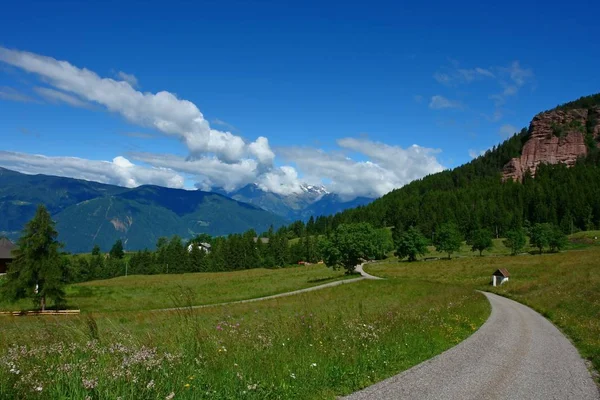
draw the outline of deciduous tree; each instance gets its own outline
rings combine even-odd
[[[492,234],[489,230],[485,229],[479,229],[473,233],[469,243],[472,247],[472,251],[479,251],[481,257],[483,251],[491,249],[493,247]]]
[[[397,241],[397,246],[396,255],[401,259],[408,257],[408,262],[416,261],[418,255],[422,256],[428,253],[427,244],[427,239],[423,236],[419,230],[414,227],[410,227],[409,229],[398,236]]]
[[[437,233],[435,237],[435,246],[437,251],[443,253],[448,253],[448,259],[450,259],[452,254],[460,249],[463,239],[455,224],[451,223],[444,223],[440,228]]]

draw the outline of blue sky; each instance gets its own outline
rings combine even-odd
[[[297,193],[301,182],[326,184],[329,189],[345,196],[378,196],[423,175],[462,164],[528,124],[535,113],[599,90],[597,27],[598,3],[590,1],[569,7],[523,1],[489,5],[484,2],[401,4],[394,2],[299,2],[293,6],[284,2],[106,2],[20,2],[4,5],[0,21],[0,136],[0,165],[29,173],[58,174],[130,186],[148,183],[185,188],[223,186],[230,191],[251,181],[277,193]]]

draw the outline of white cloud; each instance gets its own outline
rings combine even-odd
[[[116,157],[111,161],[88,160],[74,157],[54,157],[14,152],[0,151],[0,165],[26,174],[50,174],[130,187],[134,187],[145,184],[151,184],[175,188],[182,188],[184,184],[184,178],[170,169],[160,168],[152,168],[135,165],[125,158],[120,156]]]
[[[150,183],[169,187],[184,187],[184,176],[195,180],[197,187],[204,189],[219,187],[231,191],[249,183],[256,183],[263,189],[282,194],[301,193],[300,182],[327,183],[330,190],[348,198],[359,196],[377,197],[418,178],[443,170],[435,156],[436,151],[414,145],[406,149],[364,139],[345,138],[338,141],[341,151],[328,153],[310,148],[288,148],[280,150],[295,166],[275,166],[276,156],[266,137],[259,137],[254,141],[248,141],[230,132],[213,129],[198,108],[192,102],[178,98],[175,94],[163,91],[157,93],[141,92],[133,87],[138,83],[134,76],[120,72],[116,73],[120,80],[100,77],[92,71],[49,57],[0,47],[0,61],[39,76],[40,80],[52,87],[34,89],[46,98],[75,106],[98,104],[139,126],[153,128],[184,143],[189,151],[187,157],[166,154],[130,153],[127,158],[152,166],[137,165],[122,156],[109,161],[97,161],[68,157],[51,157],[18,153],[0,152],[0,164],[27,173],[48,173],[128,186]],[[433,108],[463,108],[462,103],[434,95],[429,106]],[[365,156],[365,161],[352,160],[345,155],[350,152],[358,152]],[[133,132],[129,136],[144,137],[148,135]],[[214,123],[226,126],[221,120]]]
[[[444,170],[433,154],[438,151],[414,145],[406,149],[396,146],[392,146],[366,139],[348,138],[338,140],[339,146],[347,150],[360,153],[371,159],[366,161],[355,161],[340,152],[336,153],[327,153],[322,150],[303,147],[284,148],[279,150],[285,158],[295,163],[306,176],[306,180],[316,181],[325,179],[328,183],[328,189],[347,198],[352,198],[357,196],[378,197],[423,176]]]
[[[0,46],[0,61],[39,75],[56,88],[62,91],[74,94],[88,101],[97,103],[104,106],[109,110],[119,114],[131,122],[143,126],[152,127],[167,135],[175,136],[185,143],[192,155],[199,156],[205,153],[212,153],[225,162],[234,163],[246,156],[248,150],[246,144],[242,138],[231,133],[211,129],[210,125],[198,108],[190,101],[178,99],[174,94],[164,91],[156,93],[143,93],[134,89],[130,83],[109,78],[102,78],[90,70],[76,67],[65,61],[59,61],[53,58],[27,52],[12,50]]]
[[[514,126],[509,124],[505,124],[501,126],[499,130],[499,134],[505,139],[510,137],[517,132],[517,128]]]
[[[260,136],[262,137],[258,137],[256,141],[248,145],[248,149],[249,153],[256,157],[260,164],[265,165],[271,165],[275,157],[274,152],[270,148],[269,143],[267,138]]]
[[[283,166],[261,175],[257,181],[258,186],[263,190],[284,195],[289,195],[295,193],[297,194],[302,192],[301,183],[300,183],[296,169],[290,166]]]
[[[60,103],[65,103],[71,106],[81,108],[91,108],[90,104],[83,101],[78,98],[62,92],[53,89],[40,87],[35,87],[34,91],[47,100],[55,104]]]
[[[28,103],[37,102],[35,99],[15,89],[10,87],[2,86],[0,89],[0,100],[6,100],[11,101]]]
[[[440,95],[433,95],[429,104],[429,108],[434,109],[448,109],[452,108],[457,109],[462,109],[463,107],[462,103],[458,101],[448,99]]]
[[[124,81],[128,83],[133,87],[137,87],[138,85],[138,81],[135,75],[131,74],[128,74],[122,71],[118,71],[115,75],[123,81]]]
[[[225,163],[215,157],[210,156],[191,159],[186,159],[175,155],[138,152],[131,152],[128,156],[137,161],[143,162],[159,168],[168,168],[191,176],[197,182],[196,186],[203,190],[209,190],[214,187],[220,187],[227,191],[231,191],[244,185],[254,182],[258,174],[258,163],[252,159],[244,159],[236,163]]]

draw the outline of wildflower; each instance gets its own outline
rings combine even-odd
[[[151,380],[146,386],[147,389],[152,389],[155,385],[155,384],[154,380]]]
[[[37,386],[33,389],[38,392],[42,392],[43,391],[43,387],[40,385]]]
[[[253,384],[247,386],[248,390],[256,390],[258,385],[257,383]]]
[[[217,330],[222,331],[223,330],[220,324],[219,323],[216,327]]]
[[[93,379],[88,379],[82,378],[82,383],[85,389],[90,390],[94,389],[97,385],[98,384],[98,380],[97,378]]]
[[[173,392],[172,392],[164,398],[166,399],[164,400],[171,400],[175,397],[175,393]]]
[[[189,376],[188,378],[189,380],[193,380],[194,378],[193,374],[192,376]]]
[[[318,365],[316,363],[312,363],[311,366],[311,367],[315,367]]]
[[[292,379],[296,379],[296,375],[293,373],[291,373],[290,376]]]
[[[191,385],[188,383],[187,382],[184,386],[185,388],[189,388]]]

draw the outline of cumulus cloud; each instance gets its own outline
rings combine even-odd
[[[326,152],[312,148],[300,147],[285,148],[280,150],[281,154],[287,159],[293,162],[311,179],[324,178],[328,183],[328,189],[347,198],[352,198],[357,196],[378,197],[425,175],[438,172],[443,170],[443,166],[439,164],[435,156],[436,150],[413,145],[405,149],[398,146],[392,146],[362,138],[344,138],[337,141],[339,146],[344,149],[363,154],[371,159],[366,161],[357,161],[350,158],[343,152]]]
[[[284,195],[297,194],[302,192],[301,184],[296,169],[290,166],[281,166],[280,168],[272,170],[260,176],[257,181],[258,186],[265,191],[272,192]]]
[[[458,101],[448,99],[443,96],[439,95],[433,95],[429,104],[429,108],[434,109],[452,109],[450,108],[458,109],[462,109],[463,107],[462,103]]]
[[[259,165],[254,159],[244,159],[236,163],[225,163],[215,157],[209,157],[209,156],[191,159],[169,154],[158,154],[142,152],[131,152],[128,156],[134,160],[143,162],[151,165],[155,167],[172,169],[190,176],[197,182],[196,186],[203,190],[209,190],[215,187],[219,187],[224,189],[230,191],[252,182],[256,179]]]
[[[301,193],[301,182],[326,183],[330,190],[348,198],[359,196],[377,197],[418,178],[443,169],[435,157],[436,151],[415,145],[405,148],[383,144],[365,139],[345,138],[338,141],[340,149],[336,152],[327,152],[310,148],[285,148],[280,151],[289,160],[291,165],[275,166],[276,155],[266,137],[259,137],[254,141],[248,141],[228,131],[213,129],[195,104],[166,91],[152,93],[136,90],[137,79],[132,75],[117,71],[115,79],[101,77],[94,72],[53,58],[27,52],[8,49],[0,46],[0,61],[39,76],[41,81],[50,87],[38,87],[33,90],[46,99],[77,107],[99,105],[135,124],[177,139],[187,147],[187,156],[135,152],[127,154],[128,159],[120,156],[110,161],[98,161],[67,157],[50,157],[20,153],[0,152],[0,165],[28,173],[48,173],[128,186],[135,186],[148,183],[172,187],[184,187],[184,176],[195,181],[197,187],[205,190],[218,187],[231,191],[249,183],[255,183],[265,190],[281,194]],[[462,108],[462,103],[439,96],[432,96],[430,108]],[[348,158],[348,153],[362,153],[361,161]],[[149,134],[130,132],[129,136],[146,138]],[[228,126],[222,121],[213,121],[222,126]],[[480,75],[485,75],[484,71],[475,71]]]
[[[248,149],[251,154],[256,157],[260,164],[265,165],[271,165],[275,157],[274,153],[271,149],[267,138],[261,136],[254,142],[248,145]]]
[[[87,180],[129,187],[134,187],[145,184],[152,184],[181,189],[184,185],[184,178],[170,169],[162,168],[153,168],[136,165],[132,163],[127,159],[121,156],[116,157],[111,161],[90,160],[73,157],[54,157],[14,152],[0,151],[0,164],[4,167],[28,174],[50,174]]]
[[[234,163],[245,157],[248,151],[247,146],[242,138],[231,133],[213,129],[200,111],[192,102],[180,99],[170,92],[144,93],[137,91],[128,81],[119,81],[109,78],[102,78],[88,69],[76,67],[65,61],[60,61],[53,58],[32,53],[0,47],[0,61],[41,76],[47,82],[61,91],[70,93],[88,101],[102,105],[112,112],[118,113],[131,122],[143,126],[152,127],[165,134],[177,137],[187,146],[191,154],[196,156],[206,153],[212,153],[225,162]]]
[[[48,101],[56,104],[60,103],[64,103],[74,107],[85,108],[90,108],[90,104],[83,101],[78,98],[62,92],[53,89],[41,87],[35,87],[34,90],[35,92]]]

